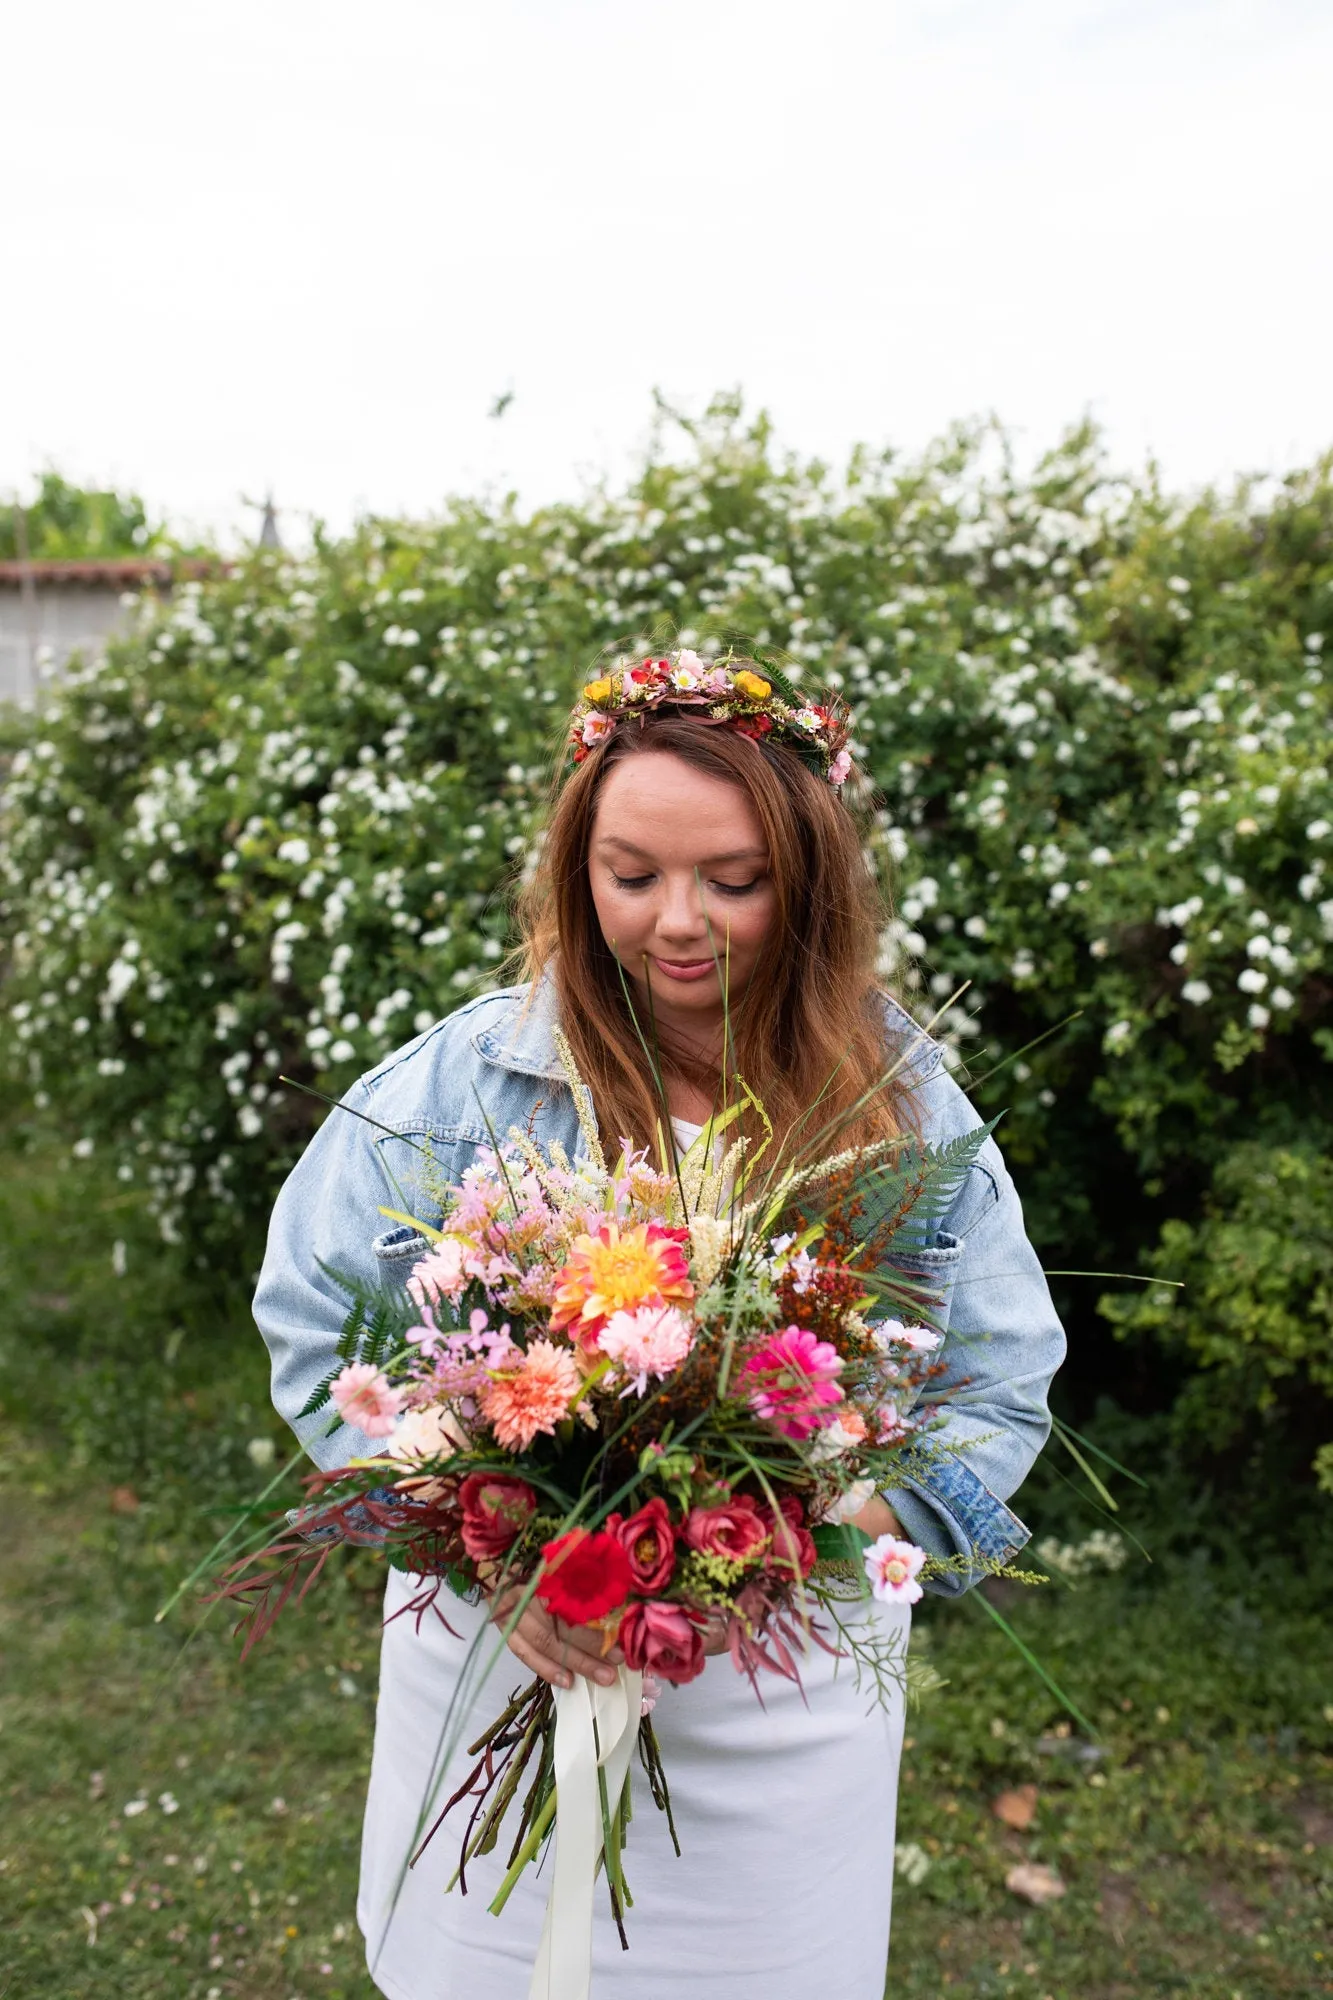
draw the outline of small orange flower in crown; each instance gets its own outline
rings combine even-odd
[[[845,704],[835,700],[818,703],[802,696],[780,668],[730,654],[710,662],[689,649],[610,668],[584,685],[571,719],[568,743],[571,760],[577,765],[618,728],[661,711],[687,713],[708,724],[728,727],[759,742],[769,737],[793,749],[808,767],[838,790],[850,774],[851,758],[847,743],[852,721]]]

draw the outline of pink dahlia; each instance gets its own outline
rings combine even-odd
[[[613,1219],[604,1221],[596,1231],[574,1239],[568,1260],[557,1276],[554,1308],[549,1322],[553,1331],[569,1329],[572,1337],[585,1349],[593,1349],[604,1326],[615,1314],[647,1304],[666,1305],[688,1301],[693,1295],[686,1250],[689,1232],[652,1223],[625,1225]]]
[[[806,1329],[791,1325],[770,1336],[748,1359],[740,1377],[754,1411],[788,1438],[804,1439],[831,1422],[831,1408],[843,1399],[843,1391],[835,1379],[843,1366],[835,1348]]]
[[[923,1596],[923,1589],[916,1579],[925,1559],[925,1552],[915,1545],[886,1533],[863,1550],[863,1560],[873,1595],[883,1601],[913,1605]]]
[[[369,1363],[353,1363],[345,1367],[331,1384],[330,1395],[344,1422],[373,1437],[386,1437],[392,1433],[404,1402],[403,1392],[393,1387],[381,1370]]]
[[[635,1390],[642,1398],[650,1375],[661,1379],[675,1370],[689,1353],[694,1341],[694,1325],[683,1312],[673,1307],[658,1305],[614,1312],[603,1327],[597,1341],[598,1348],[615,1361],[630,1379],[625,1393]]]
[[[498,1375],[483,1394],[482,1411],[500,1446],[514,1451],[526,1450],[538,1433],[553,1435],[558,1423],[568,1414],[583,1381],[571,1350],[540,1339],[528,1348],[517,1370]]]

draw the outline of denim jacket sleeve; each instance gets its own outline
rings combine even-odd
[[[994,1138],[988,1138],[930,1245],[917,1256],[895,1260],[942,1298],[946,1339],[939,1356],[944,1368],[921,1398],[936,1407],[938,1420],[924,1444],[905,1461],[906,1482],[886,1495],[909,1536],[933,1555],[966,1557],[975,1552],[1007,1561],[1030,1539],[1029,1531],[1005,1504],[1022,1483],[1050,1433],[1047,1388],[1065,1353],[1065,1339],[1037,1256],[1027,1238],[1019,1197]],[[984,1123],[937,1057],[918,1090],[924,1137],[934,1144],[953,1138]],[[959,1595],[976,1576],[945,1575],[928,1586],[937,1594]]]

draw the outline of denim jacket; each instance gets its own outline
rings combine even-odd
[[[385,1225],[381,1206],[420,1215],[422,1153],[407,1142],[428,1143],[436,1176],[457,1180],[489,1136],[529,1122],[539,1145],[560,1141],[575,1160],[586,1152],[552,1039],[553,993],[545,982],[530,999],[526,986],[494,991],[457,1010],[366,1073],[342,1101],[365,1117],[331,1113],[279,1192],[253,1310],[271,1353],[273,1402],[317,1464],[326,1469],[385,1447],[349,1427],[327,1434],[327,1417],[297,1415],[336,1362],[335,1345],[348,1299],[322,1265],[370,1284],[400,1285],[427,1245],[411,1228]],[[943,1300],[944,1369],[924,1394],[940,1404],[940,1421],[912,1462],[910,1478],[887,1495],[908,1536],[932,1554],[1010,1559],[1030,1536],[1005,1503],[1023,1480],[1050,1432],[1047,1388],[1066,1346],[1038,1259],[1026,1237],[1018,1195],[994,1140],[989,1137],[927,1248],[892,1260]],[[944,1065],[943,1053],[893,1001],[886,1001],[886,1036],[910,1073],[923,1137],[936,1144],[975,1129],[982,1122]],[[946,1573],[931,1586],[943,1595],[959,1593],[968,1579]]]

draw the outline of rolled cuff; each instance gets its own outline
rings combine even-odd
[[[898,1517],[907,1536],[930,1555],[969,1558],[967,1573],[950,1573],[923,1580],[926,1591],[943,1596],[960,1596],[987,1572],[972,1560],[978,1553],[997,1562],[1010,1562],[1030,1539],[1030,1530],[982,1481],[972,1468],[951,1452],[939,1451],[926,1464],[917,1459],[901,1485],[885,1489],[883,1497]]]

